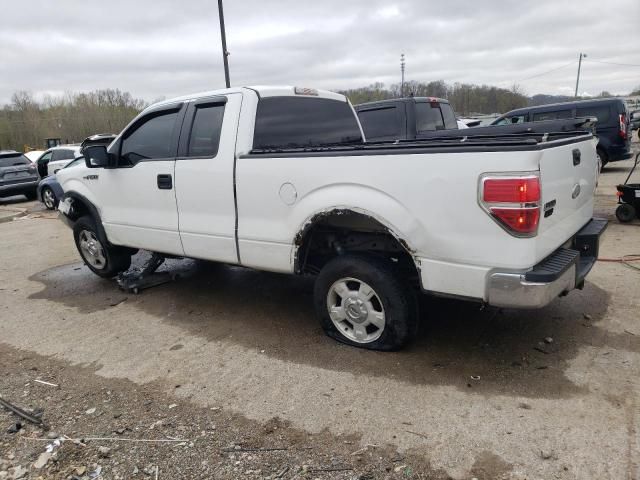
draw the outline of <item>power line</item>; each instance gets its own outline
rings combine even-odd
[[[640,64],[632,64],[624,63],[612,62],[589,59],[586,61],[604,64],[615,65],[621,66],[640,67]]]
[[[556,68],[531,76],[518,80],[515,82],[519,82],[539,77],[556,71],[567,67],[572,65],[576,63],[575,59],[574,61]]]

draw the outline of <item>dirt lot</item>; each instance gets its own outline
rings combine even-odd
[[[173,260],[167,267],[184,275],[178,281],[133,295],[123,294],[113,282],[94,277],[79,261],[69,229],[35,204],[0,199],[0,396],[28,409],[41,409],[48,431],[25,422],[15,434],[17,416],[0,409],[0,478],[141,479],[242,478],[617,479],[640,479],[640,273],[619,262],[597,262],[583,291],[575,291],[539,311],[500,311],[452,301],[424,299],[422,334],[409,349],[395,353],[368,352],[344,346],[324,337],[312,313],[310,280],[223,266]],[[597,213],[613,219],[600,247],[605,260],[640,252],[640,222],[620,226],[613,216],[615,184],[622,180],[631,162],[609,165],[598,188]]]

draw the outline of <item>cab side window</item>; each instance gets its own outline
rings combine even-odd
[[[192,157],[215,157],[218,151],[224,113],[224,105],[216,104],[218,105],[208,105],[196,106],[190,134],[187,156]]]
[[[567,119],[572,118],[572,110],[568,109],[553,111],[546,112],[534,113],[533,117],[533,121],[539,121],[561,119]]]
[[[175,152],[173,147],[173,135],[178,115],[179,109],[171,110],[152,113],[140,120],[130,131],[126,132],[123,138],[120,156],[120,166],[132,166],[142,160],[149,159],[159,159],[175,157]]]
[[[74,154],[72,150],[63,149],[59,149],[57,150],[53,150],[52,161],[61,160],[72,159],[74,158]]]

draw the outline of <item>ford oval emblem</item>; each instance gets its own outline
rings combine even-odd
[[[581,191],[581,189],[580,184],[575,184],[572,191],[572,199],[576,199],[579,195]]]

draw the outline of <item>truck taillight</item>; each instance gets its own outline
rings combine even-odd
[[[540,211],[541,191],[539,175],[535,173],[520,175],[502,175],[486,174],[481,177],[479,197],[481,206],[495,221],[511,234],[517,236],[527,237],[536,235],[540,218]]]
[[[627,136],[626,123],[626,115],[624,114],[619,114],[619,136],[624,139],[626,140]]]

